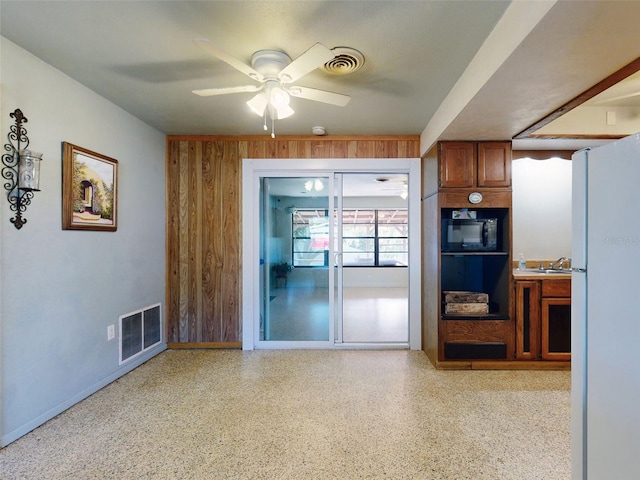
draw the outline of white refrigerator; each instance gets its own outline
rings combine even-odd
[[[640,480],[640,133],[600,147],[578,151],[573,155],[572,206],[572,372],[572,480]]]

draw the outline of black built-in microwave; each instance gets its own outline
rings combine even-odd
[[[448,252],[489,251],[497,251],[498,221],[495,217],[485,219],[443,219],[442,226],[442,250]]]

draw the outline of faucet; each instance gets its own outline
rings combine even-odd
[[[550,263],[549,268],[550,269],[560,269],[563,267],[563,263],[566,261],[566,257],[563,256],[554,262]]]

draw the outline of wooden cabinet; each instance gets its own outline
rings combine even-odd
[[[472,368],[476,365],[501,364],[508,368],[511,360],[515,359],[512,276],[511,247],[511,142],[441,141],[423,157],[422,207],[423,219],[423,263],[422,348],[433,363],[439,368]],[[449,220],[456,218],[462,208],[471,211],[480,219],[497,219],[496,249],[452,248],[448,237]],[[489,300],[480,308],[451,304],[456,302],[446,300],[448,291],[481,293]]]
[[[440,142],[439,147],[439,185],[443,188],[474,188],[511,187],[511,163],[512,159],[510,142]]]
[[[440,187],[453,188],[457,187],[466,188],[470,188],[476,186],[476,144],[468,142],[443,142],[439,144],[440,152],[439,151],[440,168]]]
[[[516,309],[515,313],[516,349],[516,358],[523,360],[536,360],[539,358],[540,346],[540,281],[517,281],[515,284],[515,301]]]
[[[542,280],[541,318],[541,357],[545,360],[571,360],[571,280]]]
[[[546,360],[567,361],[571,359],[571,279],[542,279],[540,280],[520,280],[515,282],[516,358],[522,360]]]

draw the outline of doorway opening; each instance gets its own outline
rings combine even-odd
[[[245,159],[243,165],[243,348],[420,348],[420,244],[419,159],[303,160],[305,168],[292,169],[295,160],[263,160]]]

